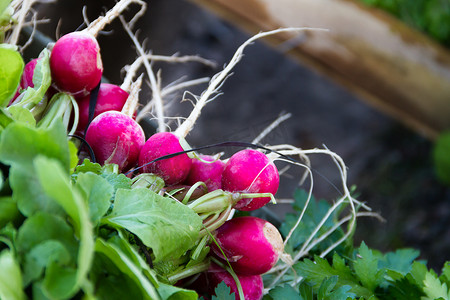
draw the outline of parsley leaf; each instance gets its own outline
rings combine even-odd
[[[215,289],[215,296],[212,296],[212,300],[235,300],[235,294],[233,293],[231,293],[231,288],[227,286],[224,282],[221,282]]]

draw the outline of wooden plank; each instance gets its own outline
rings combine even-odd
[[[261,31],[276,29],[282,27],[312,27],[329,29],[329,32],[308,31],[298,36],[286,34],[274,36],[267,41],[281,49],[290,44],[288,53],[307,65],[334,79],[365,100],[371,105],[401,121],[432,140],[442,131],[450,128],[450,51],[394,18],[377,10],[368,8],[352,0],[191,0],[196,3],[207,8],[252,34]]]

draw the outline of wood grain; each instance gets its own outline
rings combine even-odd
[[[440,132],[450,128],[450,51],[394,18],[378,10],[368,8],[352,0],[190,0],[210,10],[251,34],[283,27],[311,27],[328,29],[328,31],[306,31],[300,35],[286,34],[274,36],[266,40],[276,48],[296,58],[302,63],[315,69],[343,85],[373,106],[399,120],[430,139],[436,138]]]

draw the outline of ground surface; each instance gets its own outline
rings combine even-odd
[[[386,219],[387,223],[381,223],[373,219],[360,220],[356,234],[357,243],[364,239],[369,246],[383,250],[390,250],[402,247],[413,247],[421,250],[423,259],[427,259],[431,267],[440,268],[445,260],[450,259],[450,191],[436,181],[431,165],[431,143],[402,125],[368,106],[354,96],[320,75],[294,62],[285,56],[261,43],[257,43],[245,51],[245,56],[222,88],[223,95],[204,109],[202,116],[188,139],[190,144],[196,146],[229,140],[249,142],[255,137],[282,112],[291,112],[293,117],[284,123],[262,142],[271,144],[288,143],[302,148],[327,147],[342,156],[349,169],[349,185],[357,185],[360,198]],[[139,24],[141,39],[147,38],[146,46],[156,54],[171,55],[175,53],[194,54],[216,61],[220,67],[229,61],[235,49],[249,37],[229,24],[185,1],[177,0],[149,1],[149,11]],[[134,60],[135,52],[128,37],[117,27],[111,34],[99,36],[105,68],[105,75],[111,82],[120,84],[123,78],[120,69]],[[40,14],[54,20],[60,18],[59,34],[75,30],[82,23],[81,12],[82,5],[88,5],[87,13],[91,20],[102,11],[102,6],[110,7],[113,1],[79,1],[61,0],[56,4],[46,5]],[[312,160],[315,176],[315,196],[332,200],[340,195],[336,190],[338,174],[331,159],[315,155]],[[184,76],[192,79],[204,76],[211,76],[221,68],[213,69],[197,64],[192,63],[181,66],[155,65],[162,68],[162,77],[166,83]],[[192,107],[188,102],[179,105],[180,95],[175,95],[176,102],[167,110],[170,116],[182,115]],[[291,196],[297,181],[286,177],[278,195],[283,198]],[[43,32],[54,39],[56,24],[52,23],[40,26]],[[280,217],[288,210],[287,206],[280,205],[272,208]],[[291,170],[291,175],[298,176],[300,170]],[[140,97],[148,97],[148,90],[144,90]]]

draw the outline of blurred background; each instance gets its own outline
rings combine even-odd
[[[422,254],[420,258],[428,260],[430,266],[439,269],[450,254],[450,190],[436,179],[432,161],[432,141],[389,116],[374,108],[329,78],[282,53],[279,48],[269,46],[262,42],[257,42],[245,50],[245,55],[221,89],[223,94],[205,107],[199,120],[187,139],[193,147],[230,140],[250,142],[283,112],[292,114],[291,118],[283,123],[261,142],[269,144],[289,144],[306,149],[326,147],[340,155],[348,166],[348,186],[356,186],[359,199],[381,214],[386,222],[370,219],[360,219],[355,235],[357,245],[363,240],[371,247],[384,251],[407,247],[418,248]],[[250,35],[232,24],[189,1],[177,0],[149,0],[147,12],[138,23],[140,41],[145,40],[146,49],[157,55],[197,55],[215,61],[218,67],[213,68],[196,63],[176,64],[159,63],[154,65],[155,70],[160,68],[164,85],[181,78],[192,79],[214,75],[228,62],[236,50]],[[39,18],[47,18],[52,21],[37,26],[39,30],[52,39],[83,27],[82,7],[87,6],[86,15],[91,21],[113,5],[114,1],[82,1],[60,0],[54,3],[38,6]],[[121,85],[124,75],[121,68],[133,62],[137,55],[130,39],[122,29],[120,22],[116,21],[98,37],[104,66],[104,75],[110,82]],[[339,197],[339,174],[332,160],[326,156],[314,154],[311,158],[315,177],[314,196],[332,201]],[[302,170],[293,168],[283,177],[278,198],[291,198]],[[166,112],[167,116],[185,116],[193,106],[188,102],[179,103],[183,95],[177,94],[170,98]],[[288,205],[281,204],[270,207],[281,217],[290,210]],[[139,95],[143,101],[152,97],[147,86]],[[189,89],[198,95],[206,86]]]

